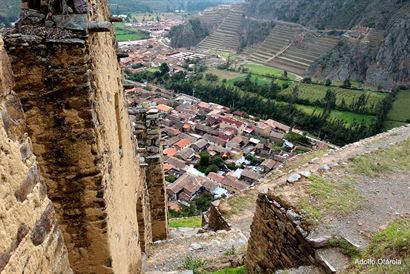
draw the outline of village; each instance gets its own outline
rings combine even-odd
[[[168,207],[173,210],[178,211],[181,205],[189,207],[189,202],[206,192],[212,194],[214,199],[226,197],[245,190],[257,184],[266,174],[282,165],[287,159],[308,151],[321,149],[326,145],[309,140],[298,130],[273,120],[259,120],[242,112],[234,111],[227,107],[212,103],[204,102],[194,97],[183,94],[176,94],[160,87],[144,84],[140,84],[126,91],[130,110],[137,108],[156,109],[160,114],[163,166],[167,183]],[[302,144],[291,140],[306,140]]]
[[[298,130],[271,119],[261,120],[239,111],[235,111],[225,106],[204,102],[197,98],[184,94],[175,94],[171,91],[156,85],[125,79],[129,109],[141,108],[158,110],[160,114],[163,166],[167,183],[168,209],[178,212],[183,207],[189,207],[191,201],[206,193],[211,194],[213,199],[224,198],[253,187],[268,173],[281,166],[287,159],[308,151],[321,149],[326,145],[306,137]],[[142,22],[137,25],[151,32],[151,38],[144,40],[125,42],[120,43],[121,51],[128,53],[121,60],[121,64],[126,73],[135,74],[146,71],[155,72],[160,70],[161,64],[167,64],[170,75],[180,72],[190,74],[195,65],[189,64],[190,60],[206,60],[207,64],[220,62],[215,57],[187,50],[177,50],[169,47],[166,34],[172,24],[168,22]]]

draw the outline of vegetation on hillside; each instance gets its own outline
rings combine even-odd
[[[230,0],[110,0],[110,7],[114,14],[124,14],[136,12],[172,12],[178,10],[183,10],[189,12],[198,11],[224,3],[233,2]]]
[[[131,80],[143,82],[148,81],[163,85],[167,88],[178,92],[192,95],[195,89],[195,96],[205,101],[218,103],[229,107],[235,110],[240,110],[263,119],[274,119],[309,132],[321,138],[338,145],[344,145],[375,134],[381,131],[394,98],[390,94],[377,103],[375,116],[368,116],[358,111],[358,101],[364,104],[367,100],[351,100],[351,108],[346,107],[348,111],[337,110],[337,94],[330,90],[326,92],[323,98],[318,102],[320,108],[313,104],[307,105],[300,104],[298,97],[300,91],[297,84],[293,84],[291,97],[283,99],[278,93],[294,82],[288,80],[289,76],[285,71],[280,78],[272,76],[269,83],[261,83],[257,80],[253,80],[254,74],[249,74],[243,79],[229,83],[227,80],[220,81],[219,76],[206,72],[201,64],[195,64],[199,69],[191,69],[194,73],[188,78],[184,72],[173,74],[171,78],[167,73],[145,71],[137,74],[126,73]]]

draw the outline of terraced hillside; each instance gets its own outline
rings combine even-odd
[[[209,32],[211,32],[220,25],[230,12],[228,8],[220,7],[222,8],[217,8],[209,9],[203,12],[198,18],[202,25],[206,26],[207,27],[212,31]]]
[[[302,41],[296,41],[288,48],[275,58],[269,61],[268,64],[273,66],[279,68],[303,75],[306,70],[311,64],[331,50],[337,44],[338,38],[334,37],[326,36],[316,36],[309,33],[307,38],[306,34],[302,39]]]
[[[278,24],[272,31],[265,41],[254,48],[246,51],[245,53],[251,61],[265,64],[295,73],[301,75],[303,75],[308,67],[316,60],[328,52],[336,45],[338,38],[316,34],[311,32],[305,32],[301,27],[290,25]]]
[[[302,29],[298,27],[293,27],[286,25],[277,25],[272,31],[265,41],[260,44],[252,50],[248,51],[249,57],[250,60],[261,63],[266,63],[268,62],[283,51],[292,44],[293,41],[302,33]]]
[[[240,40],[239,35],[243,14],[240,9],[233,9],[228,13],[226,17],[215,31],[198,44],[198,48],[204,50],[215,49],[220,50],[224,50],[236,52],[240,45]]]

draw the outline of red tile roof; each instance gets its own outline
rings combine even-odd
[[[175,145],[176,146],[180,149],[182,149],[190,145],[192,142],[191,140],[184,138],[186,139],[183,139],[177,142]]]

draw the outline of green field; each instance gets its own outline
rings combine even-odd
[[[137,29],[131,29],[127,27],[122,23],[115,23],[114,26],[115,26],[115,30],[116,38],[118,42],[131,41],[140,40],[149,38],[149,34],[145,32],[141,31]]]
[[[248,69],[251,74],[254,74],[264,76],[269,76],[282,77],[284,72],[284,71],[279,69],[259,64],[253,63],[248,63],[241,66]],[[291,80],[296,80],[297,76],[294,74],[288,72],[288,78]]]
[[[233,85],[236,81],[244,80],[246,78],[247,74],[238,72],[219,69],[211,69],[206,72],[206,73],[210,73],[218,76],[220,81],[221,80],[225,79],[227,80],[227,84]],[[270,85],[272,79],[268,77],[252,74],[251,76],[251,80],[253,81],[257,81],[258,86],[259,85]],[[282,80],[279,79],[274,81],[281,86],[285,83],[287,83],[290,85],[294,82],[290,81]]]
[[[375,120],[374,116],[356,113],[352,112],[344,111],[332,110],[329,119],[336,119],[345,121],[347,124],[351,124],[354,122],[359,122],[369,124]],[[310,115],[314,113],[317,115],[323,113],[323,108],[304,105],[303,105],[298,104],[294,106],[298,109]]]
[[[214,272],[211,272],[211,274],[245,274],[246,272],[244,266],[240,266],[242,267],[234,268],[227,268],[218,270]]]
[[[242,73],[225,70],[219,69],[210,69],[206,71],[206,73],[213,74],[218,76],[220,80],[224,79],[228,80],[232,80],[232,79],[245,76],[246,75]]]
[[[328,87],[323,85],[299,83],[299,93],[298,97],[303,100],[307,100],[312,103],[316,101],[321,101],[324,97],[326,95],[326,91],[329,89],[336,93],[336,104],[340,106],[343,99],[344,99],[346,105],[348,106],[356,99],[362,94],[368,95],[367,108],[370,110],[374,111],[377,105],[386,95],[385,93],[370,91],[366,91],[351,89],[346,89],[338,87]],[[291,97],[293,87],[289,87],[289,88],[280,92],[279,94]]]
[[[252,73],[251,77],[251,81],[254,82],[256,81],[258,85],[268,85],[271,83],[271,79],[269,78],[257,75],[253,75]],[[246,79],[247,75],[241,75],[241,76],[234,78],[231,79],[227,81],[228,84],[232,84],[232,85],[237,81],[241,81]]]
[[[169,226],[173,228],[185,227],[188,228],[198,228],[202,226],[202,217],[200,216],[192,216],[194,217],[176,218],[169,219]]]
[[[153,67],[146,69],[146,71],[154,73],[156,72],[160,72],[160,68],[158,67]]]
[[[401,90],[403,91],[399,91],[393,104],[392,108],[388,114],[387,119],[393,122],[400,123],[410,123],[410,90]]]

